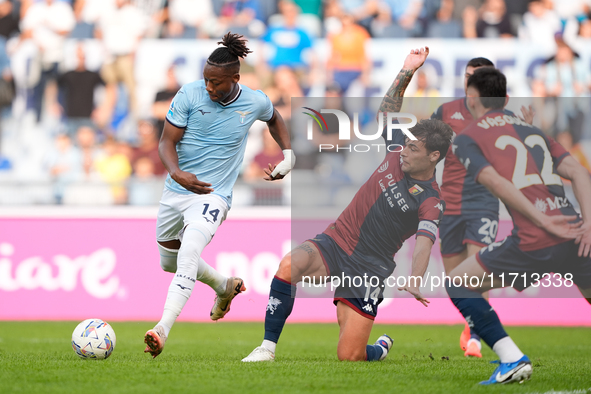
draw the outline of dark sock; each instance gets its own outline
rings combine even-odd
[[[472,339],[480,341],[481,338],[480,337],[473,329],[470,329],[470,339]]]
[[[457,286],[447,283],[446,288],[447,292],[455,306],[462,314],[468,323],[471,329],[471,333],[473,332],[479,336],[486,344],[492,348],[497,341],[508,336],[503,327],[495,311],[485,299],[478,293],[461,286]]]
[[[366,348],[366,360],[369,361],[378,361],[383,354],[383,348],[379,345],[367,345]]]
[[[265,334],[264,339],[277,343],[280,336],[286,320],[289,316],[293,308],[295,297],[296,287],[282,280],[275,276],[272,281],[266,313],[265,322]]]

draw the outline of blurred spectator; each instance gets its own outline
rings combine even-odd
[[[292,97],[303,97],[305,96],[299,84],[297,76],[292,69],[286,66],[280,66],[275,71],[273,75],[273,85],[265,91],[274,106],[281,115],[289,127],[289,121],[291,118],[291,101]]]
[[[47,83],[56,79],[58,75],[58,65],[63,59],[63,50],[65,38],[75,26],[75,18],[71,6],[65,2],[52,0],[44,0],[32,4],[27,10],[21,22],[21,40],[32,39],[39,49],[41,66],[41,73],[39,81],[33,89],[33,108],[39,121],[41,117],[44,96]],[[55,84],[50,90],[48,100],[51,105],[55,104],[57,100],[57,88]]]
[[[164,89],[157,92],[152,107],[152,115],[157,121],[156,125],[157,137],[159,139],[162,133],[164,127],[166,115],[167,115],[172,100],[180,88],[180,85],[176,77],[175,71],[176,69],[176,61],[167,69],[166,82]]]
[[[567,21],[565,26],[563,35],[565,41],[574,47],[575,49],[582,50],[588,45],[587,39],[591,38],[591,12],[584,18],[576,19],[572,18]]]
[[[114,109],[116,103],[117,85],[120,81],[125,85],[129,98],[129,110],[134,113],[137,108],[137,102],[134,69],[135,54],[140,40],[147,28],[147,22],[141,11],[127,0],[116,0],[116,8],[113,12],[102,15],[98,26],[95,31],[98,38],[101,38],[107,53],[107,57],[101,72],[103,79],[107,84],[108,95],[107,97],[109,108]]]
[[[158,141],[156,130],[153,122],[149,120],[140,120],[138,123],[138,130],[139,144],[131,150],[131,163],[133,167],[137,161],[143,158],[148,158],[152,163],[153,173],[157,175],[166,175],[167,172],[159,156],[158,149],[159,139]]]
[[[263,14],[264,9],[261,5],[261,0],[224,0],[219,13],[219,16],[209,31],[210,36],[217,37],[222,35],[228,31],[250,37],[260,37],[265,33],[266,27],[263,20],[266,20],[266,15]]]
[[[574,143],[579,142],[583,130],[585,114],[588,110],[589,103],[588,99],[581,99],[581,97],[588,97],[591,85],[591,76],[588,68],[580,58],[563,39],[562,35],[556,34],[556,40],[557,48],[556,55],[550,58],[538,71],[536,77],[540,82],[544,95],[548,97],[559,97],[556,101],[556,120],[553,129],[554,133],[567,131],[572,135]]]
[[[464,17],[464,13],[467,8],[471,8],[473,10],[478,10],[483,4],[484,0],[452,0],[454,4],[452,19],[462,21]]]
[[[464,38],[488,38],[509,37],[513,36],[511,23],[507,14],[504,0],[486,0],[478,11],[474,8],[470,6],[463,11],[464,33]]]
[[[160,177],[155,175],[153,162],[148,157],[140,157],[133,165],[133,174],[130,178],[128,184],[128,203],[131,205],[142,206],[153,205],[157,205],[160,197],[163,184],[163,179]]]
[[[317,164],[315,170],[328,181],[338,183],[349,182],[349,177],[345,169],[345,162],[347,151],[337,149],[341,141],[339,139],[339,127],[336,115],[331,114],[324,117],[328,127],[320,128],[313,133],[313,143],[316,147],[322,144],[332,145],[331,149],[323,149],[321,154],[316,154]],[[339,86],[335,85],[329,85],[326,89],[324,103],[322,108],[331,109],[345,110],[341,91]]]
[[[82,157],[82,167],[84,180],[93,180],[97,177],[95,165],[96,161],[103,155],[102,149],[97,144],[95,131],[91,127],[83,126],[78,129],[76,136],[76,142]]]
[[[204,38],[208,37],[207,27],[211,24],[215,17],[211,0],[169,0],[169,18],[166,35],[167,37],[176,38],[189,38],[193,39],[199,37]]]
[[[143,14],[147,22],[147,26],[145,36],[147,38],[158,38],[161,36],[163,23],[168,17],[168,0],[132,0],[132,4],[138,8]],[[198,3],[202,3],[205,1],[201,0]]]
[[[290,0],[282,0],[279,4],[280,11],[283,17],[283,25],[269,28],[263,40],[268,44],[271,55],[266,62],[274,69],[280,66],[287,66],[304,73],[310,63],[305,60],[306,51],[309,53],[312,46],[312,41],[306,32],[297,26],[296,22],[299,14],[299,7]]]
[[[348,14],[344,14],[340,19],[342,26],[340,32],[328,35],[328,41],[330,46],[331,52],[328,58],[327,67],[328,76],[327,81],[328,84],[334,83],[338,84],[344,95],[353,81],[360,79],[366,87],[368,83],[371,67],[371,62],[366,54],[365,47],[370,38],[366,30],[360,26],[354,23],[354,18]]]
[[[82,157],[79,149],[74,146],[70,137],[66,134],[62,134],[57,136],[54,149],[50,151],[46,160],[53,183],[54,197],[57,204],[61,204],[65,189],[68,185],[81,179],[82,173]]]
[[[295,25],[305,31],[311,39],[316,39],[322,35],[322,22],[320,18],[316,15],[312,13],[304,13],[299,6],[297,0],[294,3],[299,12],[297,15]],[[278,13],[273,15],[269,17],[268,24],[269,28],[281,26],[285,26],[285,17],[283,13]],[[280,4],[280,10],[283,5]]]
[[[577,53],[573,51],[567,43],[563,39],[562,35],[557,34],[555,40],[557,47],[556,55],[550,58],[546,62],[540,69],[537,75],[537,79],[543,81],[546,96],[557,97],[575,97],[588,96],[590,84],[590,75],[588,67],[584,64]]]
[[[440,95],[439,90],[434,87],[432,81],[436,81],[437,77],[434,69],[428,65],[417,71],[407,90],[406,96],[410,97],[405,100],[401,111],[414,114],[419,119],[429,118],[441,104]]]
[[[532,0],[528,6],[528,10],[523,17],[523,24],[519,29],[519,39],[525,41],[540,45],[547,46],[554,43],[554,35],[562,30],[562,26],[559,17],[552,9],[548,9],[543,0]]]
[[[331,20],[338,17],[343,13],[353,15],[357,24],[362,26],[369,31],[371,23],[374,18],[378,13],[380,0],[328,0],[325,4],[325,11],[324,15],[325,19],[326,30],[330,31]]]
[[[243,179],[248,182],[254,182],[261,181],[265,175],[264,169],[268,169],[268,164],[275,165],[283,160],[283,154],[280,148],[274,140],[267,128],[262,131],[263,137],[263,143],[262,150],[255,156],[253,160],[243,173]]]
[[[581,21],[585,19],[587,14],[591,11],[591,3],[587,0],[554,0],[552,3],[554,10],[558,15],[562,22],[564,26],[569,19],[575,19]]]
[[[125,183],[131,174],[132,169],[129,161],[126,155],[122,151],[122,147],[114,138],[110,137],[105,140],[102,147],[104,151],[104,155],[98,158],[94,164],[101,180],[109,184],[111,188],[113,199],[116,204],[124,204],[127,200],[127,192],[125,187]]]
[[[281,149],[274,140],[266,126],[262,131],[262,149],[254,158],[250,164],[245,170],[243,174],[244,181],[252,184],[254,201],[253,199],[252,205],[282,205],[283,190],[280,184],[274,184],[264,181],[265,174],[263,170],[269,168],[269,164],[275,165],[284,159]]]
[[[423,5],[423,0],[381,0],[378,16],[372,23],[372,33],[377,37],[383,37],[402,38],[419,36],[422,32],[422,26],[418,21]]]
[[[518,32],[520,27],[523,23],[523,18],[524,14],[528,11],[528,7],[530,0],[505,0],[506,10],[512,29],[514,36]],[[542,0],[545,4],[547,9],[552,9],[552,2],[555,0]]]
[[[19,23],[18,19],[15,15],[13,5],[11,1],[4,0],[0,0],[0,111],[6,106],[11,105],[15,95],[15,88],[10,67],[10,61],[6,49],[6,41],[14,35],[19,32]],[[0,139],[2,134],[0,129]]]
[[[4,46],[7,39],[11,37],[19,32],[19,21],[18,14],[16,14],[13,4],[12,0],[0,0],[0,45]]]
[[[69,36],[78,39],[89,39],[95,37],[95,28],[104,15],[112,14],[116,8],[115,4],[116,0],[75,0],[73,7],[76,20],[76,26]]]
[[[588,18],[584,20],[580,23],[578,34],[578,37],[587,39],[591,38],[591,14],[589,14]]]
[[[105,85],[98,72],[91,71],[86,68],[86,58],[83,44],[79,44],[76,49],[77,65],[76,69],[66,72],[58,78],[58,85],[63,92],[64,106],[64,111],[66,119],[66,124],[68,135],[73,136],[78,128],[83,125],[92,126],[93,122],[91,118],[97,119],[97,124],[104,125],[106,122],[95,108],[94,101],[94,96],[95,88]]]
[[[322,0],[294,0],[296,4],[300,7],[302,14],[309,14],[314,15],[319,18],[321,18],[322,6]]]
[[[431,86],[430,85],[429,80],[427,74],[424,70],[419,70],[416,74],[416,84],[417,88],[412,97],[439,97],[440,95],[439,90]]]
[[[426,35],[427,37],[440,38],[462,38],[462,26],[458,21],[453,18],[454,12],[454,0],[441,0],[441,6],[436,15],[436,19],[429,22],[427,26]]]

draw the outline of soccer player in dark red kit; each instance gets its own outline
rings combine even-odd
[[[532,373],[532,364],[506,333],[496,313],[480,294],[492,288],[511,286],[520,291],[543,279],[546,273],[554,273],[551,279],[571,280],[591,304],[591,181],[586,170],[557,143],[536,128],[503,109],[506,102],[506,77],[499,71],[492,68],[478,70],[469,78],[466,103],[475,120],[463,133],[455,138],[452,149],[470,176],[504,202],[513,218],[514,228],[511,235],[500,242],[493,243],[467,259],[449,273],[450,277],[481,278],[490,274],[495,278],[474,286],[472,281],[446,283],[448,294],[471,327],[499,357],[499,365],[490,378],[481,384],[507,383],[529,379]],[[572,180],[575,195],[581,206],[582,222],[565,195],[560,177]],[[517,281],[508,280],[517,276]]]
[[[387,154],[385,159],[359,191],[337,220],[322,233],[298,246],[283,258],[272,282],[265,320],[264,342],[242,361],[248,362],[274,361],[275,349],[284,325],[294,305],[296,285],[305,276],[317,278],[332,277],[378,277],[377,283],[365,281],[359,286],[336,288],[334,301],[337,307],[337,317],[340,330],[337,352],[339,360],[364,361],[375,361],[384,359],[393,344],[391,338],[384,334],[372,345],[367,345],[379,303],[383,300],[384,279],[391,275],[396,265],[392,258],[406,239],[417,233],[412,262],[412,276],[422,277],[428,266],[431,248],[436,238],[437,227],[445,206],[439,195],[439,189],[434,176],[435,166],[447,153],[453,132],[449,126],[439,120],[424,120],[408,130],[418,139],[407,140],[404,149],[395,149]],[[424,62],[428,54],[428,48],[412,51],[406,58],[402,69],[381,103],[379,117],[384,112],[398,112],[402,103],[402,96],[413,74]],[[419,283],[410,283],[402,289],[407,291],[427,307],[428,301],[420,294]],[[399,130],[388,143],[404,145],[404,134]]]
[[[483,186],[475,182],[473,178],[467,176],[466,170],[450,149],[446,156],[442,177],[441,189],[442,197],[446,203],[446,210],[439,228],[442,258],[446,273],[450,272],[468,257],[475,254],[483,247],[489,245],[495,241],[498,228],[499,208],[498,199],[494,196]],[[474,120],[466,105],[466,97],[440,105],[432,115],[430,119],[440,119],[449,125],[457,136]],[[465,352],[465,356],[481,357],[481,346],[480,339],[476,333],[472,332],[467,323],[460,337],[460,346]],[[495,67],[491,61],[482,57],[472,58],[467,64],[464,76],[464,90],[466,91],[468,78],[478,69],[484,67]],[[488,299],[488,292],[483,295]]]

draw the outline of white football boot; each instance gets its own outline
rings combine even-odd
[[[242,360],[242,362],[252,362],[271,361],[275,361],[275,354],[263,346],[259,346],[252,351],[249,355]]]

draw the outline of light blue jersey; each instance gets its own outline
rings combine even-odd
[[[249,129],[256,120],[269,121],[273,115],[273,107],[268,97],[262,91],[255,91],[239,84],[240,90],[236,98],[226,103],[215,103],[209,97],[202,79],[183,86],[173,99],[166,120],[174,126],[185,129],[185,133],[176,147],[179,166],[181,170],[195,174],[200,181],[211,183],[215,194],[221,196],[231,206],[233,186],[238,176],[243,159]],[[168,175],[165,186],[176,193],[187,194],[192,193],[181,186]]]

